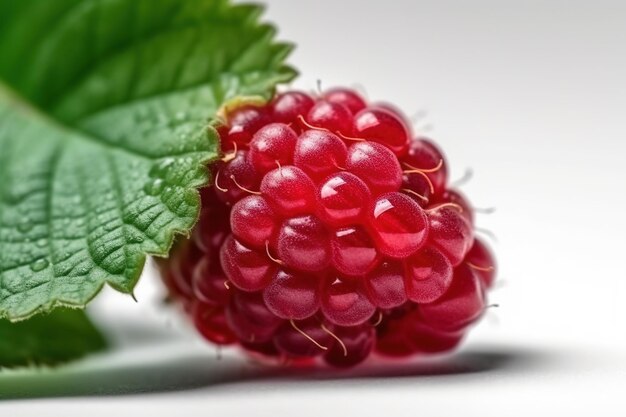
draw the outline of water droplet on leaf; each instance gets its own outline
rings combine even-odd
[[[33,272],[39,272],[45,269],[49,266],[49,263],[47,259],[39,259],[31,264],[30,267]]]
[[[144,186],[144,191],[149,195],[153,196],[157,195],[163,191],[164,185],[165,184],[163,180],[159,178],[156,179],[148,183]]]
[[[166,158],[152,166],[151,170],[149,172],[149,176],[153,178],[164,178],[167,174],[170,168],[171,168],[175,161],[173,158]]]
[[[33,225],[34,226],[30,221],[31,220],[26,219],[24,223],[20,223],[17,227],[17,230],[21,233],[26,233],[33,229]]]
[[[140,233],[136,232],[135,233],[131,233],[128,238],[129,242],[132,243],[141,243],[146,239]]]

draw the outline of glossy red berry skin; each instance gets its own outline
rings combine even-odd
[[[304,320],[295,321],[293,326],[290,322],[284,323],[277,331],[274,338],[274,342],[278,350],[288,356],[296,358],[309,358],[321,356],[335,341],[330,334],[321,327],[321,320],[317,317],[313,316]],[[314,340],[317,344],[313,343],[304,334]]]
[[[405,261],[405,285],[408,299],[416,303],[427,303],[432,302],[440,298],[447,290],[451,284],[453,277],[453,269],[449,259],[440,251],[432,247],[428,247],[423,250],[408,257]]]
[[[348,108],[342,104],[325,101],[318,101],[309,111],[306,117],[306,121],[308,125],[338,133],[340,135],[350,136],[353,130],[352,125],[352,114]]]
[[[334,327],[333,332],[341,342],[336,341],[331,346],[328,352],[323,356],[326,363],[332,366],[340,368],[348,368],[357,365],[366,359],[370,354],[375,346],[376,338],[374,330],[372,326],[367,324],[347,327]]]
[[[458,207],[454,206],[440,205],[442,206],[436,206],[427,211],[430,228],[429,240],[433,246],[440,250],[449,260],[454,267],[458,266],[464,259],[473,244],[473,240],[472,227],[463,216]]]
[[[313,275],[308,275],[282,269],[279,268],[273,280],[263,291],[263,295],[266,305],[275,315],[284,319],[294,320],[302,320],[312,316],[320,308],[320,297],[321,279]]]
[[[447,164],[444,155],[434,143],[430,139],[424,138],[416,138],[410,142],[404,164],[409,170],[413,169],[422,170],[429,179],[433,188],[433,194],[438,195],[442,194],[446,189],[446,185],[448,178]]]
[[[485,310],[485,290],[481,282],[471,268],[465,265],[462,265],[454,270],[454,277],[450,286],[446,292],[438,299],[430,303],[421,304],[418,308],[423,321],[431,327],[437,329],[444,331],[457,331],[464,328],[479,318]]]
[[[355,276],[353,277],[366,276],[376,266],[380,258],[378,251],[375,244],[366,230],[359,226],[352,226],[343,228],[337,229],[331,239],[332,254],[331,259],[332,266],[339,272],[347,276]]]
[[[316,183],[331,175],[345,165],[347,154],[347,148],[344,142],[335,134],[329,131],[317,130],[305,130],[299,137],[296,146],[294,157],[294,165],[306,172]]]
[[[318,209],[317,210],[318,216],[327,224],[337,227],[350,225],[360,223],[366,214],[368,204],[371,200],[371,193],[367,185],[357,176],[349,172],[341,171],[330,175],[322,181],[318,187],[317,194]]]
[[[294,151],[298,137],[294,130],[287,125],[282,123],[271,123],[258,130],[253,137],[250,143],[249,159],[251,164],[258,173],[263,174],[280,166],[292,163]]]
[[[324,92],[323,97],[324,101],[344,105],[354,116],[368,105],[363,98],[356,92],[350,89],[342,88],[333,88]]]
[[[353,174],[361,178],[370,188],[372,195],[377,195],[386,192],[397,191],[402,183],[402,169],[398,160],[392,152],[383,145],[374,142],[362,141],[349,146],[346,163],[346,169]]]
[[[364,323],[371,318],[375,311],[375,306],[370,302],[362,285],[357,281],[349,279],[332,276],[326,282],[321,295],[321,310],[327,320],[335,324],[342,326],[355,326]]]
[[[244,188],[248,190],[257,190],[260,182],[258,173],[248,157],[248,151],[238,151],[230,161],[215,165],[220,175],[217,177],[218,185],[224,191],[217,194],[218,198],[225,203],[231,205],[249,194]]]
[[[407,302],[407,293],[404,282],[405,278],[405,273],[402,263],[395,261],[389,260],[379,264],[374,270],[369,273],[365,279],[364,284],[368,294],[368,297],[375,306],[382,309],[391,309],[402,305]]]
[[[331,248],[330,247],[330,237],[327,229],[321,221],[313,215],[308,216],[294,217],[284,221],[279,232],[276,245],[278,258],[280,262],[292,268],[302,271],[320,271],[326,268],[330,261]]]
[[[257,195],[250,195],[241,199],[234,205],[230,215],[230,226],[234,235],[242,242],[254,247],[263,247],[266,242],[270,241],[278,229],[278,216],[264,197]]]
[[[365,108],[355,115],[353,132],[356,137],[365,139],[381,143],[386,146],[397,155],[401,156],[405,154],[409,146],[409,130],[402,120],[386,109],[377,107]]]
[[[314,96],[297,90],[280,94],[265,105],[230,107],[223,124],[217,127],[225,157],[210,167],[215,182],[201,191],[202,213],[190,239],[178,242],[170,260],[160,262],[161,273],[172,297],[179,300],[201,335],[214,344],[239,346],[255,358],[274,358],[303,366],[321,362],[335,367],[352,367],[372,356],[400,358],[452,350],[461,342],[470,325],[476,322],[484,312],[486,290],[493,286],[496,264],[490,249],[474,236],[474,211],[465,196],[447,185],[447,161],[438,146],[428,138],[412,138],[406,117],[393,106],[370,103],[351,89],[335,88]]]
[[[259,291],[266,287],[271,281],[276,267],[274,263],[267,259],[265,253],[247,247],[231,235],[222,246],[220,254],[220,261],[225,275],[231,283],[241,290],[249,292]]]
[[[496,262],[491,251],[484,242],[477,238],[475,238],[473,244],[464,261],[474,272],[481,281],[485,288],[489,289],[493,286],[496,274]]]
[[[314,99],[305,93],[297,91],[291,91],[276,96],[270,104],[270,111],[273,121],[288,124],[293,123],[297,123],[299,116],[307,114],[311,108],[315,103]]]
[[[403,259],[415,253],[426,244],[430,227],[425,211],[414,201],[404,194],[393,192],[382,195],[375,200],[369,209],[370,225],[374,239],[377,240],[379,250],[391,258]]]
[[[198,301],[204,304],[214,306],[225,306],[229,303],[231,294],[226,285],[226,279],[218,256],[210,256],[206,255],[195,266],[192,277],[192,290],[193,298]]]
[[[257,130],[271,121],[271,118],[267,108],[263,107],[245,105],[231,112],[227,116],[227,128],[222,136],[222,141],[230,150],[232,143],[245,144],[249,143],[252,137]]]
[[[299,215],[314,212],[316,207],[315,194],[315,186],[312,180],[300,168],[290,165],[270,170],[264,177],[260,186],[260,193],[277,214],[286,217]]]
[[[377,352],[385,357],[399,358],[413,355],[434,354],[448,351],[457,347],[461,341],[464,335],[464,331],[447,331],[431,327],[423,321],[416,309],[407,313],[399,319],[384,318],[381,324],[377,327],[378,335]]]
[[[251,343],[268,342],[273,338],[273,334],[284,321],[272,313],[267,307],[262,297],[259,293],[245,292],[235,292],[230,303],[226,309],[226,319],[231,329],[241,341]]]
[[[440,205],[448,203],[452,203],[458,206],[461,214],[466,220],[470,225],[474,226],[474,211],[472,206],[463,193],[457,190],[453,189],[447,189],[442,193],[432,198],[431,204],[434,206]]]
[[[223,310],[210,305],[205,304],[199,301],[194,301],[191,310],[191,317],[198,331],[208,340],[219,345],[228,345],[237,341],[237,337],[232,331],[228,324]]]

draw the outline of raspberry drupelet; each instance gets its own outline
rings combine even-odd
[[[478,320],[486,308],[485,292],[493,285],[496,264],[488,247],[474,236],[472,207],[460,192],[447,188],[447,162],[436,144],[425,137],[413,137],[405,117],[392,106],[368,103],[351,89],[335,88],[314,97],[298,90],[279,94],[270,103],[232,105],[217,128],[224,153],[222,160],[212,165],[213,185],[202,190],[202,213],[190,239],[177,243],[171,258],[161,264],[162,275],[172,296],[181,301],[198,331],[208,340],[219,345],[237,344],[250,353],[305,363],[314,362],[319,358],[334,367],[355,366],[373,354],[396,357],[443,352],[457,347],[469,326]]]

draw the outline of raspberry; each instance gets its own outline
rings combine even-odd
[[[190,239],[178,242],[171,259],[161,264],[162,275],[173,298],[180,300],[202,337],[219,345],[237,344],[252,355],[309,363],[321,360],[335,367],[351,367],[374,355],[396,357],[443,352],[458,346],[469,326],[477,321],[485,310],[485,293],[495,282],[495,260],[486,245],[474,237],[474,209],[460,192],[448,187],[448,168],[443,153],[432,140],[422,137],[413,138],[405,116],[395,107],[385,104],[368,104],[356,91],[337,87],[316,97],[297,91],[280,94],[267,104],[239,104],[225,107],[223,124],[217,127],[224,153],[222,160],[212,166],[214,184],[201,191],[203,210]]]

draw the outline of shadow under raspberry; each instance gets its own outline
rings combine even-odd
[[[208,390],[219,387],[246,392],[255,383],[287,390],[303,389],[316,384],[324,384],[331,380],[336,384],[348,386],[378,384],[384,380],[385,385],[415,383],[451,382],[463,374],[465,378],[478,375],[519,374],[541,371],[556,361],[559,355],[520,347],[494,346],[465,346],[458,352],[443,356],[417,359],[409,361],[384,361],[373,359],[353,369],[341,370],[326,367],[308,368],[283,367],[251,361],[234,349],[226,350],[221,355],[199,339],[194,332],[186,332],[183,325],[173,322],[171,326],[147,320],[139,321],[133,319],[108,317],[101,325],[106,330],[114,346],[111,351],[89,357],[81,361],[52,369],[34,369],[0,370],[0,401],[39,398],[133,395],[194,390]]]
[[[205,354],[187,354],[180,349],[158,355],[146,353],[140,363],[131,358],[123,360],[106,360],[106,357],[89,359],[80,364],[63,367],[53,370],[29,370],[0,372],[0,400],[9,400],[35,398],[99,396],[110,396],[198,390],[227,385],[230,390],[249,390],[251,384],[269,384],[282,390],[301,389],[330,380],[341,385],[361,385],[378,384],[384,380],[385,385],[411,383],[451,381],[461,375],[526,373],[536,371],[551,361],[552,355],[542,352],[527,350],[484,346],[467,349],[444,357],[414,360],[409,363],[372,361],[354,369],[340,370],[325,368],[288,368],[252,363],[236,354],[229,353],[219,358],[213,353],[205,350]],[[159,343],[153,336],[145,334],[154,343]]]

